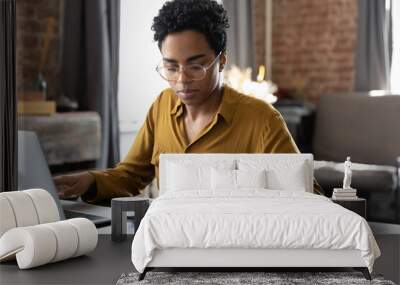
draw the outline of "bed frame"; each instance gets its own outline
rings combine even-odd
[[[170,248],[172,249],[155,250],[153,259],[139,276],[139,280],[143,280],[147,272],[157,268],[231,268],[240,271],[246,271],[246,268],[310,268],[326,268],[349,267],[362,272],[367,281],[372,279],[359,250],[339,250],[317,249],[239,249],[235,248],[219,249]]]
[[[189,248],[171,248],[169,249],[159,249],[155,250],[153,258],[149,263],[143,272],[139,276],[139,280],[143,280],[147,272],[156,268],[228,268],[237,269],[237,271],[245,271],[251,268],[337,268],[352,268],[362,272],[367,281],[372,279],[359,250],[304,249],[265,249],[243,248],[220,248],[216,249],[212,248],[205,249]],[[230,159],[234,160],[243,158],[262,159],[302,160],[306,162],[309,172],[308,193],[313,191],[313,154],[185,154],[187,159],[194,160],[204,163],[222,159],[226,160]],[[160,159],[160,195],[165,191],[164,187],[168,178],[167,174],[168,162],[178,159],[182,159],[182,154],[161,154]]]

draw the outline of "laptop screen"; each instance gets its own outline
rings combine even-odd
[[[47,190],[53,197],[57,205],[61,219],[65,220],[65,215],[58,196],[57,190],[54,183],[46,160],[38,139],[35,133],[30,131],[18,131],[18,190],[24,190],[34,188],[41,188]]]

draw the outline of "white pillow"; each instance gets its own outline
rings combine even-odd
[[[222,189],[227,190],[237,190],[241,188],[266,188],[267,184],[266,177],[266,169],[258,170],[234,170],[218,169],[212,168],[211,173],[211,178],[212,184],[211,188],[214,190]]]
[[[211,190],[211,168],[220,169],[234,169],[235,165],[235,161],[219,161],[204,163],[192,163],[188,161],[183,160],[183,161],[168,162],[167,167],[166,165],[168,176],[167,174],[166,185],[167,191],[174,191],[197,190]]]
[[[236,188],[236,170],[224,169],[220,169],[212,168],[211,171],[211,188],[214,190],[220,189],[235,190]]]
[[[181,191],[197,189],[210,189],[210,174],[211,168],[209,167],[190,166],[186,166],[182,164],[170,163],[168,169],[168,176],[167,185],[168,191]]]
[[[236,170],[236,175],[237,187],[240,188],[267,188],[267,171],[264,169],[260,170]]]
[[[307,163],[303,160],[296,161],[290,160],[263,160],[254,160],[250,161],[242,160],[238,161],[238,166],[239,170],[249,170],[266,169],[267,183],[267,188],[275,190],[301,191],[306,192],[312,190],[312,175]]]

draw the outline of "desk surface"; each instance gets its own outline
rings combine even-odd
[[[15,261],[0,264],[0,285],[17,284],[115,284],[122,273],[133,272],[134,268],[131,262],[130,255],[131,244],[133,236],[128,236],[127,240],[123,242],[111,242],[111,235],[99,235],[99,241],[96,250],[88,255],[46,265],[32,269],[26,270],[19,270]],[[385,278],[393,281],[396,283],[400,282],[400,249],[400,234],[374,234],[382,253],[381,257],[377,259],[374,268],[374,272],[383,274]]]
[[[0,264],[0,285],[17,284],[115,284],[122,273],[135,271],[130,258],[131,246],[133,236],[129,236],[127,240],[123,242],[111,242],[111,235],[99,235],[98,244],[96,250],[87,255],[55,263],[49,264],[39,267],[27,270],[19,270],[16,261],[4,263]]]

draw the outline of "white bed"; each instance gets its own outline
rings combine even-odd
[[[326,197],[312,194],[313,158],[311,154],[163,154],[160,159],[160,195],[150,206],[137,231],[132,244],[132,261],[137,270],[142,273],[140,279],[144,278],[146,271],[156,267],[305,267],[352,267],[361,269],[368,279],[372,270],[374,261],[379,256],[380,252],[367,222],[360,216],[332,202]]]

